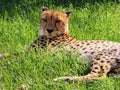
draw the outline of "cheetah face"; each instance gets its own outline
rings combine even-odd
[[[71,14],[71,12],[70,11],[65,13],[59,12],[60,11],[49,10],[45,7],[44,7],[41,9],[42,13],[41,17],[40,32],[40,36],[44,35],[50,38],[60,35],[66,33],[68,33],[68,20]]]

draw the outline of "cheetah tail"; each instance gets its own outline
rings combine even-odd
[[[95,74],[89,74],[84,76],[80,76],[66,77],[62,77],[54,78],[53,81],[56,82],[60,80],[68,82],[76,82],[86,80],[97,80],[105,78],[106,77],[101,75]]]
[[[99,74],[94,72],[92,72],[86,75],[82,76],[78,76],[66,77],[59,77],[52,80],[55,82],[57,82],[59,80],[67,81],[68,82],[73,81],[71,82],[76,82],[86,80],[94,80],[101,79],[105,78],[107,74],[106,69],[104,66],[105,65],[101,66],[101,72]]]

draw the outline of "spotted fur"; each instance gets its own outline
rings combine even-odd
[[[42,8],[41,25],[41,29],[40,29],[42,33],[39,38],[34,41],[34,43],[30,46],[34,47],[34,45],[33,44],[37,45],[41,48],[45,50],[46,47],[51,47],[51,49],[55,50],[58,49],[58,46],[62,46],[66,51],[72,52],[76,55],[80,55],[80,57],[88,60],[91,66],[91,72],[84,76],[63,77],[55,78],[54,81],[62,80],[67,81],[73,81],[75,82],[79,80],[83,80],[88,79],[92,80],[96,79],[100,79],[106,76],[108,72],[112,71],[113,72],[119,73],[120,71],[120,43],[111,41],[97,40],[93,40],[81,41],[74,38],[69,35],[68,26],[68,20],[71,14],[71,12],[64,13],[57,11],[51,10],[45,9],[47,10],[42,10],[45,8]],[[47,46],[46,46],[46,42],[48,42]],[[47,31],[50,30],[52,31]]]

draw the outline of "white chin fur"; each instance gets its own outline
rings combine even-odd
[[[45,35],[43,29],[40,29],[39,32],[40,36]]]

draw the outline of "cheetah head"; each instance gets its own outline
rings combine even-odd
[[[42,13],[41,16],[40,31],[40,36],[44,35],[50,38],[54,37],[59,35],[59,36],[65,33],[69,33],[68,30],[68,20],[71,14],[71,12],[69,11],[65,13],[64,13],[57,11],[53,10],[49,10],[45,7],[42,7],[41,10]]]

